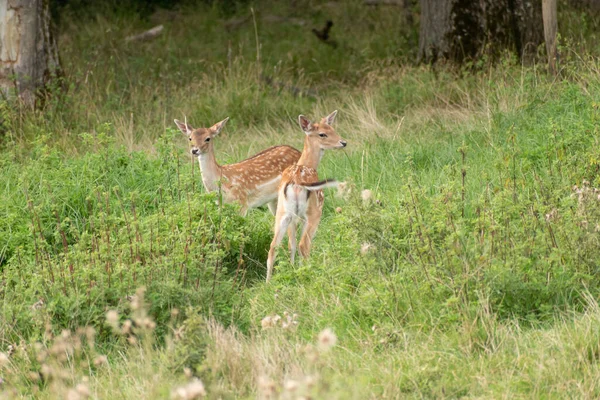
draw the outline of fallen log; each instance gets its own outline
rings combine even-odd
[[[146,31],[136,35],[132,35],[125,38],[125,42],[138,41],[147,40],[152,39],[156,37],[161,34],[164,28],[163,24],[157,26],[152,28]]]

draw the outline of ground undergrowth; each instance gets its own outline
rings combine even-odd
[[[0,397],[74,398],[191,398],[204,392],[210,398],[331,398],[477,397],[490,398],[573,397],[594,398],[600,396],[598,283],[600,214],[600,145],[600,68],[590,32],[596,21],[590,17],[576,26],[577,12],[564,13],[563,73],[558,79],[547,75],[542,65],[519,66],[508,55],[498,63],[458,69],[448,66],[413,66],[411,60],[415,37],[384,9],[371,9],[357,26],[344,16],[360,3],[350,2],[341,9],[314,3],[307,14],[291,6],[240,8],[237,15],[250,19],[232,29],[218,7],[183,8],[142,19],[113,11],[98,17],[74,18],[69,9],[62,10],[60,45],[66,75],[39,111],[24,110],[2,103],[0,217]],[[217,195],[204,193],[196,160],[191,159],[184,139],[171,120],[185,116],[194,126],[208,126],[228,116],[231,120],[216,142],[217,160],[223,163],[238,161],[276,143],[301,147],[304,135],[296,123],[298,114],[319,118],[339,109],[335,130],[349,142],[346,150],[325,154],[319,174],[347,182],[340,190],[327,190],[325,210],[310,259],[292,266],[283,245],[271,284],[264,283],[273,219],[267,209],[253,210],[243,219],[236,205],[221,205]],[[126,44],[121,38],[158,22],[165,23],[165,35],[141,45]],[[338,47],[318,43],[308,29],[333,17]],[[304,25],[271,22],[275,13],[305,20]]]

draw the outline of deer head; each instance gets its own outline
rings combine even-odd
[[[183,122],[176,119],[174,121],[178,127],[188,138],[190,142],[192,155],[196,156],[200,156],[204,154],[210,153],[213,149],[212,139],[219,134],[229,119],[229,117],[208,128],[194,128],[187,123],[187,121]]]
[[[312,146],[316,146],[322,150],[345,148],[348,143],[340,137],[331,126],[333,123],[337,114],[337,110],[326,117],[322,118],[319,123],[313,123],[303,115],[299,115],[299,124],[307,136],[308,141],[310,142]]]

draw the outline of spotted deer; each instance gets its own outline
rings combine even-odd
[[[324,200],[322,189],[335,186],[339,183],[334,180],[318,181],[317,169],[325,150],[345,148],[348,143],[340,137],[331,126],[335,119],[338,110],[323,118],[317,123],[311,123],[304,115],[299,115],[300,126],[306,135],[302,154],[296,164],[287,168],[283,173],[278,192],[278,198],[273,240],[270,246],[267,263],[267,282],[271,279],[277,246],[281,243],[287,229],[289,240],[289,248],[292,262],[294,262],[296,250],[296,231],[298,220],[302,221],[303,225],[299,247],[300,253],[304,259],[309,256],[312,240],[315,234],[321,218]]]
[[[302,154],[297,150],[289,146],[273,146],[245,160],[234,164],[224,165],[219,165],[216,160],[214,150],[213,140],[222,130],[229,118],[227,118],[208,128],[194,128],[186,122],[174,121],[177,126],[189,139],[191,146],[191,154],[198,157],[204,187],[209,192],[218,191],[220,185],[224,202],[230,203],[236,201],[241,204],[241,214],[245,215],[248,209],[267,204],[274,215],[276,208],[277,192],[283,171],[288,167],[295,164]]]

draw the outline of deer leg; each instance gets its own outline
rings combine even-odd
[[[267,283],[271,279],[275,257],[276,248],[281,242],[285,233],[286,229],[292,220],[292,215],[286,215],[282,213],[278,213],[276,217],[275,230],[274,237],[272,241],[268,255],[267,266],[267,275],[266,279]]]
[[[234,196],[232,200],[226,199],[225,203],[226,202],[230,202],[235,201],[236,197],[241,206],[240,213],[242,217],[246,216],[248,211],[251,207],[246,196],[240,193],[232,193],[233,197]]]
[[[291,263],[293,264],[295,259],[296,249],[296,238],[297,224],[295,220],[292,220],[288,228],[288,247],[289,247]]]
[[[309,258],[312,241],[317,229],[320,222],[322,211],[317,209],[312,212],[307,213],[307,218],[304,224],[301,239],[299,245],[299,251],[303,258]]]

